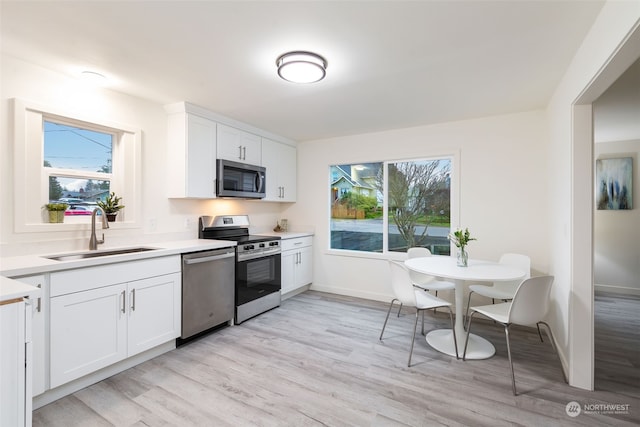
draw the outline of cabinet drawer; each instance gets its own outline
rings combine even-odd
[[[119,283],[123,283],[182,271],[180,255],[169,256],[126,262],[101,265],[51,273],[50,280],[50,298],[71,293],[94,289]]]
[[[304,237],[281,240],[281,250],[284,251],[296,249],[304,247],[311,246],[313,242],[313,236],[306,236]]]

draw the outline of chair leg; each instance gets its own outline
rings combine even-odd
[[[416,313],[413,331],[411,342],[410,352],[407,366],[410,367],[411,365],[411,361],[413,348],[414,346],[415,336],[417,328],[417,324],[419,317],[419,311],[421,310],[416,309]]]
[[[509,328],[510,324],[504,324],[506,340],[507,345],[508,357],[510,366],[513,392],[514,396],[517,396],[515,381],[514,369],[513,366],[511,353],[510,349]]]
[[[543,339],[540,328],[539,324],[542,322],[539,322],[536,324],[538,332],[541,342],[544,342]]]
[[[473,292],[474,291],[470,291],[469,293],[467,305],[464,319],[463,320],[463,327],[467,321],[468,322],[469,317],[469,313],[470,305],[471,295]]]
[[[437,313],[437,308],[435,308],[433,309],[434,315]],[[439,296],[438,295],[438,291],[436,289],[435,293],[435,297]]]
[[[563,367],[561,361],[559,354],[555,345],[555,339],[554,339],[552,331],[550,327],[546,322],[542,321],[541,321],[537,323],[538,329],[539,331],[539,324],[543,324],[547,329],[548,333],[549,333],[552,346],[560,362],[560,366],[563,377],[565,383],[568,383],[566,375]]]
[[[394,302],[398,300],[394,298],[391,302],[387,313],[379,339],[382,340],[383,334],[386,327],[387,322]]]
[[[454,348],[455,346],[456,358],[458,361],[459,357],[459,356],[457,344],[457,340],[454,321],[453,314],[453,312],[449,306],[449,312],[450,316],[451,326],[453,332]]]
[[[471,332],[471,330],[470,330],[472,318],[473,316],[476,312],[474,312],[476,311],[472,312],[468,319],[467,328],[467,336],[465,341],[465,345],[463,353],[463,361],[466,361],[466,354],[469,338],[469,336]]]
[[[425,316],[425,312],[426,311],[422,310],[422,318],[421,335],[425,336],[424,324]]]
[[[398,319],[399,318],[403,305],[403,304],[401,301],[400,304],[397,315]]]

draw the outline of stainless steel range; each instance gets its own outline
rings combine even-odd
[[[235,306],[235,323],[237,324],[280,305],[281,301],[281,253],[280,238],[275,236],[249,235],[249,218],[245,215],[231,215],[229,216],[203,216],[199,218],[199,238],[236,241]]]

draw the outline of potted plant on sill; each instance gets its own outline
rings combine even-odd
[[[116,216],[119,210],[124,208],[124,205],[120,205],[121,197],[116,196],[115,192],[111,192],[109,196],[103,201],[97,201],[97,205],[102,208],[107,217],[108,222],[113,222],[116,220]]]
[[[44,208],[48,211],[48,215],[49,223],[63,223],[64,221],[65,212],[69,205],[65,203],[49,203],[44,205]]]

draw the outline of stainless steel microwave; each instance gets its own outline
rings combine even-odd
[[[265,168],[260,166],[235,162],[222,159],[217,159],[217,197],[230,197],[250,199],[257,199],[265,197],[266,187]]]

